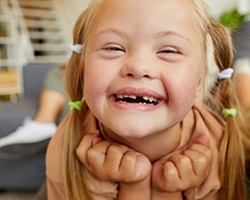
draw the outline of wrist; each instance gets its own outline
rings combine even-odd
[[[166,192],[158,190],[153,190],[152,193],[152,200],[163,200],[168,199],[183,200],[182,192]]]
[[[136,182],[130,182],[126,183],[124,182],[120,182],[119,187],[120,185],[120,189],[124,189],[122,188],[133,190],[131,191],[136,190],[150,189],[151,187],[150,176],[149,176],[144,179],[140,181]]]
[[[150,177],[148,178],[143,180],[139,182],[135,182],[131,183],[132,182],[127,183],[121,182],[119,184],[119,189],[118,200],[136,200],[140,199],[151,200],[151,188]]]

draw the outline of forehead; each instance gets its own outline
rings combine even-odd
[[[91,27],[92,31],[100,31],[100,29],[104,29],[106,27],[120,27],[127,28],[129,32],[129,26],[126,27],[126,25],[132,25],[141,31],[144,31],[144,33],[156,31],[162,29],[162,31],[169,29],[172,31],[182,32],[182,34],[189,35],[195,33],[199,34],[200,31],[197,23],[192,5],[189,0],[106,0],[104,4],[101,7],[94,20],[93,26]]]

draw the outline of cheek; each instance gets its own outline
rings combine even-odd
[[[175,108],[176,109],[180,109],[181,107],[185,107],[186,104],[189,108],[193,103],[196,98],[197,89],[197,85],[198,81],[195,77],[191,77],[187,75],[186,75],[184,76],[175,77],[175,79],[173,79],[172,84],[170,83],[172,86],[168,88],[169,102],[169,104],[172,104]]]
[[[109,89],[111,85],[119,75],[119,63],[108,61],[95,54],[92,55],[90,54],[88,59],[85,60],[85,72],[84,77],[85,87],[85,91],[88,91],[87,90],[91,93],[96,93],[96,95],[107,92]]]
[[[96,69],[94,65],[89,64],[89,62],[86,62],[85,66],[84,81],[84,96],[86,100],[89,99],[95,100],[98,95],[100,94],[101,88],[100,86],[102,85],[100,82],[101,80],[98,74],[99,70]]]
[[[86,73],[84,79],[84,98],[91,111],[97,116],[99,115],[99,112],[101,112],[101,95],[103,94],[102,89],[102,84],[99,83],[99,79],[94,76],[90,74],[92,73]]]
[[[111,80],[112,82],[112,77],[110,77],[110,73],[107,73],[107,71],[101,62],[93,61],[89,60],[91,61],[86,62],[85,68],[84,81],[84,95],[85,99],[89,101],[98,102],[104,98],[106,97],[106,93],[110,85]]]

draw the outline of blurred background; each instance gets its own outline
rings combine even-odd
[[[87,0],[6,0],[0,0],[0,96],[15,101],[23,92],[23,83],[22,70],[27,64],[34,63],[56,63],[65,62],[69,56],[69,44],[71,44],[72,32],[73,25],[80,12],[84,9],[88,2]]]

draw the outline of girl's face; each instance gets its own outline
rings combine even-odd
[[[202,63],[201,35],[192,10],[191,5],[182,0],[108,0],[103,6],[94,21],[93,25],[90,30],[87,43],[85,44],[86,50],[84,61],[85,72],[84,83],[84,96],[89,106],[93,113],[104,125],[121,137],[126,138],[140,138],[159,133],[164,133],[177,124],[186,116],[192,106],[202,87],[201,73]]]

